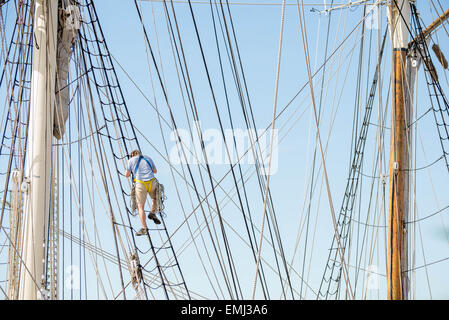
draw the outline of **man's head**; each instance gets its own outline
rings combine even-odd
[[[133,150],[130,154],[130,156],[131,158],[137,156],[141,155],[140,151],[136,149],[137,150]]]

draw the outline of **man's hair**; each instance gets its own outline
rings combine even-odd
[[[137,150],[133,150],[130,154],[130,158],[131,157],[137,156],[141,154],[139,150],[135,149]]]

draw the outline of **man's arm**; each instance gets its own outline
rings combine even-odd
[[[130,160],[132,159],[129,159],[127,163],[125,174],[125,177],[127,178],[131,175],[131,171]]]
[[[153,173],[157,173],[157,169],[155,165],[153,160],[151,158],[147,157],[147,159],[150,163],[152,168],[153,168]]]

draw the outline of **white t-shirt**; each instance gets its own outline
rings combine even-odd
[[[135,171],[137,164],[138,160],[140,156],[135,156],[128,160],[127,168],[127,172],[128,171],[133,173],[135,178],[139,180],[146,181],[148,181],[154,178],[154,176],[153,169],[157,169],[156,168],[153,161],[150,157],[146,156],[142,156],[137,172]]]

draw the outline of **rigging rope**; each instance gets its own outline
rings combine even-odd
[[[333,222],[337,243],[341,242],[340,241],[337,228],[337,224],[334,211],[327,173],[323,149],[320,134],[319,124],[318,119],[314,95],[313,85],[311,72],[310,67],[310,63],[308,51],[308,45],[306,35],[307,34],[306,30],[304,12],[303,1],[301,0],[301,9],[300,7],[299,0],[297,0],[298,13],[299,17],[301,33],[302,38],[305,57],[310,88],[314,113],[315,125],[316,123],[317,136],[319,144],[321,157],[324,176],[326,183],[326,189],[327,191],[332,220]],[[344,255],[341,251],[341,246],[342,245],[338,244],[339,249],[340,258],[342,262],[346,281],[351,296],[352,298],[352,290],[350,287],[348,273],[344,259]]]
[[[130,143],[138,144],[134,131],[134,127],[131,121],[112,62],[98,19],[93,3],[87,0],[84,5],[80,5],[85,8],[90,20],[84,21],[84,25],[88,25],[90,33],[85,32],[80,35],[80,45],[86,72],[91,74],[101,108],[105,124],[106,133],[99,132],[98,136],[99,147],[103,144],[99,137],[106,137],[111,148],[115,166],[128,217],[128,221],[127,225],[132,229],[125,197],[129,195],[123,189],[121,180],[123,176],[118,161],[123,164],[130,149]],[[163,288],[170,287],[171,283],[166,283],[166,279],[161,272],[166,267],[156,262],[156,266],[160,272],[160,278]],[[112,215],[112,225],[114,237],[118,235],[118,226],[126,223],[117,223]],[[96,114],[94,115],[96,130],[90,130],[93,132],[98,132],[100,127]],[[151,242],[153,240],[149,237],[150,245],[154,255],[156,254],[155,247]],[[143,292],[146,297],[146,289],[145,280],[141,279],[144,285]],[[125,287],[122,279],[122,293],[125,294]],[[119,152],[116,152],[114,146],[118,142]],[[115,138],[110,129],[111,124],[115,132]],[[164,223],[164,229],[160,229],[168,235],[167,230]],[[110,111],[110,118],[106,115],[108,107]],[[107,169],[111,175],[108,164],[105,169],[103,165],[103,171]],[[135,241],[133,241],[135,249],[138,249]],[[87,87],[90,88],[89,81],[87,81]],[[164,289],[167,299],[168,297],[166,289]],[[180,273],[179,263],[175,265],[177,266]],[[187,289],[183,280],[184,289]],[[116,187],[111,182],[112,188]],[[121,238],[116,238],[116,247],[117,241]],[[133,239],[135,234],[131,233]],[[104,173],[102,177],[107,177]],[[113,210],[108,210],[111,214]],[[103,152],[100,153],[103,158]],[[117,257],[119,257],[118,250]]]

